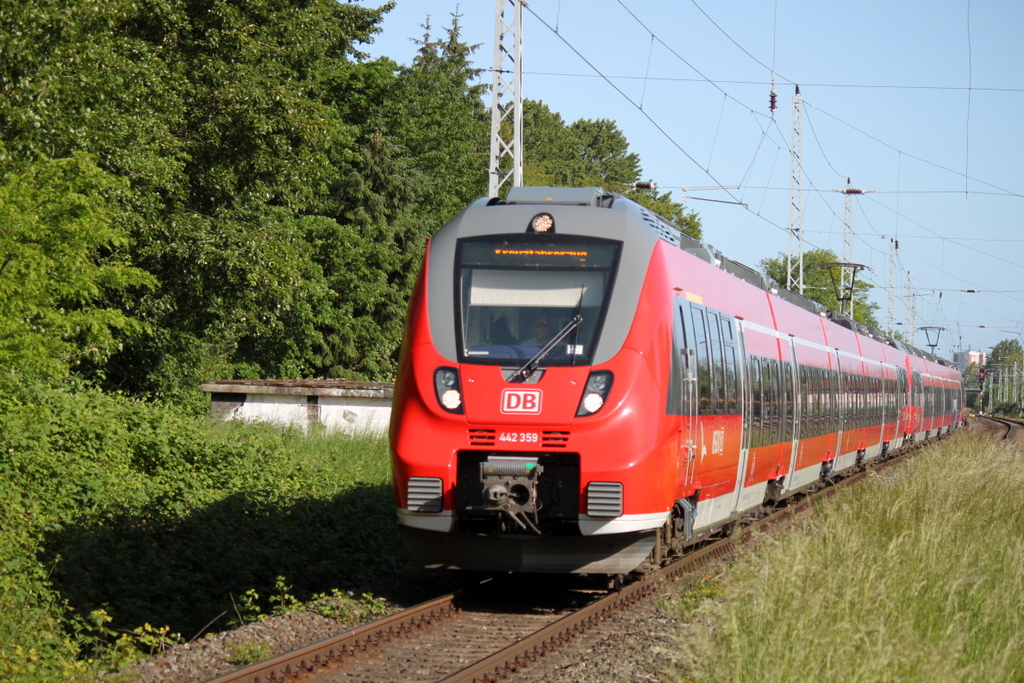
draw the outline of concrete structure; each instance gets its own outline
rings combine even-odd
[[[211,415],[222,420],[238,419],[264,421],[282,425],[297,426],[305,431],[312,427],[321,426],[327,430],[384,435],[388,432],[394,387],[393,383],[357,382],[342,380],[222,380],[202,382],[202,390],[211,394]]]
[[[967,351],[959,351],[953,353],[953,361],[956,365],[958,369],[962,372],[971,364],[976,364],[983,367],[987,361],[987,354],[980,351],[969,350]]]

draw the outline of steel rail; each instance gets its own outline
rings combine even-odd
[[[298,673],[311,671],[318,666],[342,657],[349,653],[388,641],[395,636],[445,617],[457,610],[456,603],[468,596],[468,591],[458,591],[432,600],[307,646],[237,670],[213,679],[207,683],[265,683],[279,680]]]
[[[835,495],[839,489],[856,483],[868,475],[899,464],[923,446],[935,443],[931,441],[912,445],[889,459],[868,463],[862,471],[836,478],[828,485],[744,527],[729,537],[709,542],[667,565],[620,589],[544,627],[532,634],[442,679],[439,683],[492,683],[525,666],[606,618],[611,612],[628,607],[649,596],[667,581],[688,575],[685,585],[690,586],[698,580],[696,569],[733,554],[739,540],[784,523],[821,501]],[[467,589],[431,600],[406,610],[299,649],[212,679],[209,683],[268,683],[306,673],[352,653],[386,642],[392,638],[451,615],[458,610],[457,603],[470,597],[475,589]]]

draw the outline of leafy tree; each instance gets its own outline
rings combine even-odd
[[[840,307],[835,283],[840,282],[840,268],[822,268],[823,264],[839,262],[836,253],[826,249],[813,249],[803,253],[805,297],[824,305],[828,309],[838,311]],[[855,283],[853,298],[854,319],[878,330],[879,324],[874,316],[879,306],[868,298],[874,285],[858,279]],[[787,256],[781,252],[776,258],[766,258],[759,262],[759,266],[766,275],[779,283],[785,283],[787,279]]]
[[[177,395],[211,376],[275,376],[317,373],[328,355],[334,307],[344,307],[348,294],[331,291],[306,235],[323,227],[317,217],[343,222],[354,201],[344,194],[343,168],[361,158],[359,126],[344,120],[322,86],[332,73],[355,65],[361,57],[354,45],[369,40],[390,3],[377,10],[325,0],[296,3],[259,0],[232,2],[161,0],[64,1],[50,4],[30,3],[6,7],[0,31],[0,134],[14,157],[26,161],[39,155],[62,156],[81,150],[92,153],[103,170],[126,179],[131,187],[113,198],[117,223],[133,237],[126,259],[155,275],[160,285],[153,292],[125,293],[109,302],[151,325],[151,336],[132,339],[104,368],[110,384],[158,395]]]
[[[987,357],[986,368],[990,369],[1002,366],[1009,366],[1024,363],[1024,349],[1019,339],[1006,339],[997,343]]]
[[[486,191],[485,149],[488,126],[477,79],[479,71],[470,67],[470,56],[476,48],[461,41],[460,15],[454,13],[443,38],[432,38],[428,19],[414,64],[404,68],[385,58],[331,73],[326,100],[338,109],[344,119],[357,124],[361,130],[353,156],[340,163],[339,196],[345,197],[336,228],[348,237],[329,239],[330,229],[314,238],[326,279],[341,304],[330,313],[334,319],[324,334],[327,342],[323,365],[331,374],[383,378],[390,377],[402,332],[407,301],[427,239],[451,217]]]
[[[597,186],[620,193],[672,221],[689,235],[699,238],[703,234],[696,213],[687,210],[685,205],[672,201],[669,192],[660,193],[649,183],[641,184],[642,171],[639,156],[629,151],[628,140],[613,121],[606,119],[588,120],[583,118],[567,126],[559,115],[541,102],[526,100],[524,104],[524,183],[528,185],[547,185],[580,187]]]
[[[127,184],[104,172],[83,154],[57,160],[41,159],[16,172],[10,170],[0,178],[0,370],[50,377],[61,377],[82,360],[103,361],[120,346],[115,333],[140,334],[146,327],[120,310],[103,306],[101,300],[107,292],[151,288],[156,281],[146,272],[123,263],[119,253],[127,244],[127,234],[112,223],[113,213],[103,195],[125,191]]]
[[[453,12],[451,25],[445,28],[443,38],[432,38],[429,17],[423,27],[425,32],[412,65],[400,71],[398,80],[399,90],[389,98],[391,131],[406,145],[428,185],[418,213],[432,222],[431,234],[468,204],[487,192],[487,156],[489,148],[489,115],[481,99],[486,89],[479,81],[481,70],[472,67],[471,58],[480,45],[469,45],[462,41],[460,15]]]
[[[0,134],[8,164],[25,166],[43,158],[71,158],[80,151],[92,156],[97,172],[122,181],[99,192],[117,241],[105,243],[104,264],[126,268],[123,281],[109,283],[88,300],[95,317],[105,310],[104,336],[82,346],[78,368],[113,388],[162,398],[196,397],[199,380],[215,377],[339,376],[384,379],[392,375],[408,295],[426,239],[459,209],[486,192],[487,121],[471,47],[462,40],[459,14],[437,38],[427,21],[416,59],[406,68],[385,59],[367,62],[356,46],[371,39],[391,2],[376,10],[332,0],[239,0],[229,3],[212,0],[58,0],[5,5],[0,26]],[[552,121],[545,134],[558,144],[537,147],[536,166],[556,184],[606,184],[699,233],[697,217],[659,191],[634,188],[640,177],[639,160],[613,122],[582,120],[568,126],[538,103],[535,110]]]

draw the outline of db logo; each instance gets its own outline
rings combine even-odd
[[[541,414],[542,391],[538,390],[505,389],[502,394],[501,409],[501,413],[512,414]]]

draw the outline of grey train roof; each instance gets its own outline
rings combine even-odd
[[[845,316],[799,294],[781,287],[775,281],[753,268],[727,258],[707,242],[691,237],[663,218],[633,201],[618,194],[596,187],[578,188],[533,186],[511,188],[505,202],[493,197],[480,201],[488,205],[505,204],[538,205],[572,205],[624,210],[637,214],[650,228],[657,238],[665,241],[759,288],[803,309],[823,317],[841,326],[905,352],[953,368],[952,363],[933,354],[895,339],[884,333]]]

